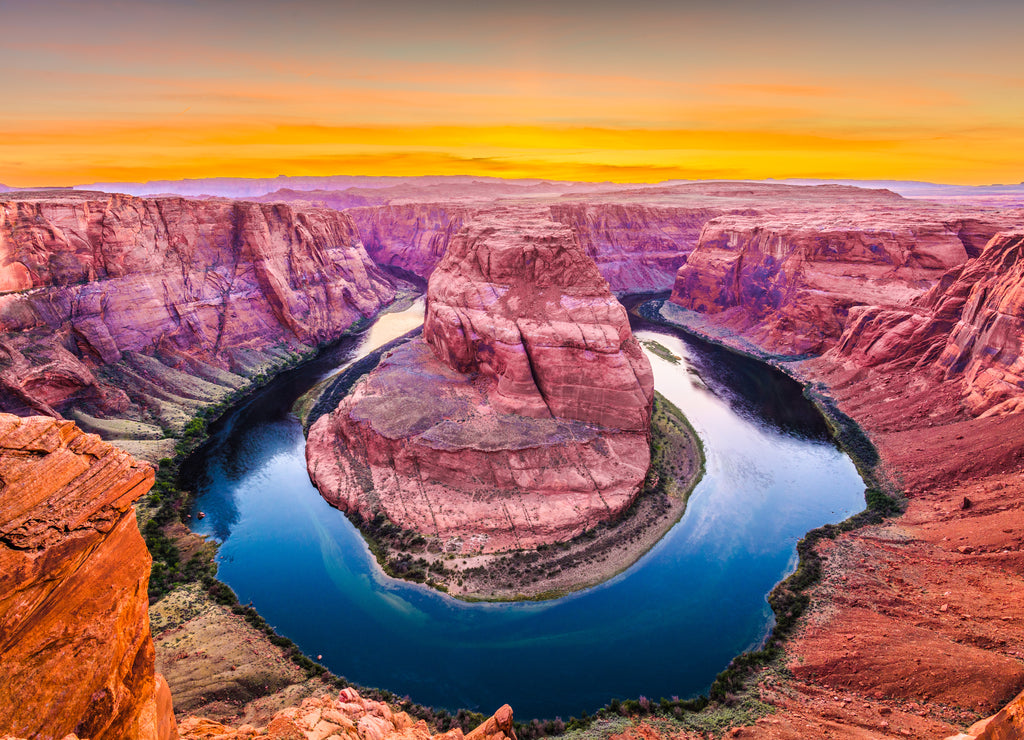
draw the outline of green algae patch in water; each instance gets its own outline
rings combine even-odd
[[[644,340],[642,343],[647,350],[659,357],[673,364],[680,364],[683,359],[673,353],[660,343],[654,340]]]

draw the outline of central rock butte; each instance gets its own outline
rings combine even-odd
[[[367,518],[382,514],[399,527],[442,539],[445,548],[469,553],[522,549],[568,539],[623,512],[637,496],[649,465],[649,427],[653,393],[652,371],[629,327],[627,315],[570,229],[542,215],[504,208],[480,215],[458,233],[430,279],[423,339],[416,338],[390,353],[332,413],[319,419],[310,429],[306,455],[311,478],[330,504]]]

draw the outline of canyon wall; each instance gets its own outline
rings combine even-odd
[[[466,552],[529,548],[571,537],[624,511],[637,495],[649,463],[648,433],[654,386],[650,367],[629,329],[627,316],[569,229],[542,214],[503,210],[479,216],[457,235],[430,281],[424,340],[415,339],[384,358],[334,412],[320,419],[311,427],[306,452],[311,476],[325,498],[335,506],[369,518],[381,512],[401,527],[440,538],[446,547]]]
[[[704,224],[727,211],[713,207],[673,207],[630,204],[573,202],[551,205],[551,218],[567,225],[576,233],[585,252],[594,261],[614,292],[654,292],[668,290],[672,286],[678,269],[695,247]]]
[[[875,217],[844,235],[816,213],[810,230],[786,234],[781,217],[741,220],[730,216],[710,222],[698,248],[681,270],[675,298],[690,312],[663,311],[729,345],[766,352],[825,352],[809,359],[784,363],[791,372],[824,394],[868,434],[880,461],[874,474],[897,485],[907,511],[901,515],[823,540],[815,547],[823,562],[821,581],[807,592],[811,605],[801,628],[786,645],[791,679],[780,686],[763,678],[759,695],[779,710],[742,733],[753,738],[852,736],[942,737],[997,709],[1024,688],[1024,628],[1011,606],[1022,599],[1021,568],[1024,449],[1024,379],[1022,373],[1024,250],[1023,213],[980,211],[974,215],[948,217],[933,210],[928,222],[907,223]],[[1020,707],[1017,702],[1000,715],[1005,719]],[[878,227],[885,227],[888,244],[879,240]]]
[[[933,371],[946,381],[956,381],[963,388],[963,403],[972,415],[996,415],[1024,410],[1024,250],[1024,232],[1002,232],[992,238],[978,257],[947,273],[923,296],[904,310],[864,305],[851,310],[849,325],[829,358],[838,363],[892,372],[902,370]]]
[[[670,301],[704,315],[715,315],[715,324],[745,336],[767,351],[790,355],[819,354],[833,346],[843,332],[851,308],[860,305],[907,306],[923,294],[949,270],[966,262],[982,237],[986,240],[1010,221],[1000,213],[967,218],[931,210],[871,210],[843,208],[784,214],[728,215],[713,220],[703,228],[698,245],[678,272]]]
[[[154,650],[149,628],[147,587],[152,561],[137,527],[133,502],[150,488],[155,478],[152,468],[93,436],[84,434],[71,422],[44,417],[22,418],[0,413],[0,701],[0,732],[35,738],[62,738],[71,731],[88,738],[164,740],[176,736],[168,686],[154,671]]]
[[[443,257],[449,243],[476,211],[473,207],[434,203],[414,203],[366,208],[352,208],[348,212],[370,257],[379,264],[399,268],[426,280]]]
[[[707,221],[728,211],[712,207],[662,207],[641,204],[558,202],[550,206],[551,219],[571,227],[585,252],[596,264],[614,292],[662,291],[671,288],[677,269],[695,246],[701,229]],[[440,262],[449,244],[467,221],[488,208],[480,204],[409,203],[365,208],[353,208],[348,211],[370,256],[380,264],[398,267],[426,279]]]
[[[171,394],[206,401],[274,360],[334,338],[359,318],[371,316],[394,296],[394,285],[368,257],[348,216],[332,210],[297,210],[283,204],[259,204],[218,200],[193,201],[175,197],[151,198],[59,191],[9,194],[0,198],[0,373],[0,410],[54,414],[72,408],[103,416],[155,416],[164,426],[184,423],[160,411],[176,401],[160,385],[178,386]],[[189,378],[212,386],[188,390]]]

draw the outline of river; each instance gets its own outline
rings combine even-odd
[[[296,398],[321,378],[422,322],[422,299],[406,311],[385,314],[363,335],[348,339],[313,362],[286,373],[227,413],[186,468],[204,518],[193,521],[195,530],[219,540],[219,577],[279,631],[336,673],[362,685],[385,688],[426,705],[491,712],[507,701],[521,720],[572,716],[593,711],[613,699],[701,695],[733,656],[760,643],[772,623],[766,595],[795,565],[795,544],[810,528],[842,520],[864,507],[863,484],[851,460],[830,440],[825,423],[794,382],[770,367],[638,320],[633,327],[640,340],[656,340],[684,361],[676,365],[650,353],[656,388],[684,411],[704,441],[708,468],[680,522],[634,566],[605,584],[552,601],[492,604],[460,602],[423,586],[390,579],[382,573],[353,524],[322,500],[306,474],[302,428],[290,410]]]

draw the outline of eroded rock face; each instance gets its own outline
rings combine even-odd
[[[58,739],[71,732],[90,738],[174,738],[174,722],[167,685],[154,672],[154,650],[149,628],[147,586],[152,562],[138,528],[132,503],[154,483],[153,469],[94,436],[81,433],[73,423],[44,417],[21,418],[0,413],[0,729],[0,733]]]
[[[900,211],[818,210],[804,214],[729,216],[714,219],[704,227],[698,245],[678,273],[671,300],[678,305],[705,314],[716,315],[715,322],[744,335],[770,351],[788,354],[821,354],[835,344],[845,328],[851,307],[863,305],[907,306],[922,295],[950,269],[965,263],[981,235],[993,235],[1006,220],[996,217],[969,220],[930,212]]]
[[[568,225],[576,233],[585,252],[594,260],[613,291],[638,292],[669,290],[673,285],[677,271],[695,247],[702,228],[710,220],[725,213],[724,209],[711,207],[662,207],[639,204],[589,203],[554,204],[550,209],[553,220]]]
[[[709,220],[724,213],[725,209],[710,207],[661,207],[638,204],[599,203],[556,203],[550,207],[551,219],[570,227],[576,234],[586,254],[593,260],[613,291],[658,291],[671,289],[678,268],[695,246],[702,227]],[[452,203],[410,203],[352,209],[348,211],[370,256],[378,263],[398,267],[427,279],[441,261],[449,245],[462,228],[487,207]]]
[[[315,697],[306,699],[298,706],[287,708],[278,713],[266,727],[258,728],[247,724],[235,728],[205,719],[190,717],[182,722],[180,729],[182,740],[211,740],[215,738],[230,740],[245,738],[264,737],[274,740],[517,740],[513,727],[513,713],[508,704],[504,705],[482,724],[465,735],[459,728],[432,736],[425,721],[412,719],[406,712],[395,712],[386,703],[363,698],[353,688],[346,688],[336,697]]]
[[[369,259],[349,218],[331,210],[296,210],[285,204],[260,204],[219,200],[193,201],[175,197],[149,198],[61,191],[7,195],[0,199],[0,290],[14,291],[0,297],[0,387],[4,392],[0,410],[53,414],[70,404],[86,401],[115,411],[131,402],[121,390],[97,377],[97,369],[121,362],[127,352],[179,354],[241,373],[248,351],[312,346],[335,337],[356,320],[373,314],[395,295],[392,283]]]
[[[903,311],[879,306],[860,307],[851,312],[851,322],[833,353],[834,361],[863,367],[938,371],[944,380],[961,382],[965,406],[973,415],[998,414],[1024,410],[1024,355],[1021,343],[1024,331],[1024,232],[1008,232],[995,235],[976,259],[947,273],[929,292]]]
[[[318,420],[310,430],[306,455],[311,476],[325,498],[335,506],[368,517],[383,513],[399,526],[439,537],[452,549],[488,552],[532,547],[569,538],[624,511],[637,495],[649,463],[648,430],[654,388],[650,366],[629,329],[627,316],[567,228],[538,215],[502,210],[474,220],[455,239],[430,281],[424,336],[390,353],[333,413]]]
[[[379,264],[397,267],[427,279],[441,260],[451,240],[473,216],[475,209],[451,204],[427,203],[400,204],[365,208],[355,208],[348,211],[371,258]]]
[[[461,373],[481,373],[494,381],[488,395],[492,405],[503,411],[537,418],[558,417],[620,429],[647,431],[654,382],[649,364],[631,333],[625,309],[612,297],[594,262],[583,253],[570,230],[545,218],[503,213],[476,219],[452,244],[430,281],[424,337],[439,359]]]

